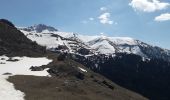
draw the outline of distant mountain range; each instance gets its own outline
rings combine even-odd
[[[40,24],[32,26],[25,28],[23,28],[21,29],[29,32],[33,32],[33,31],[38,33],[42,32],[46,30],[53,32],[58,31],[58,30],[50,26],[47,26],[43,24]]]
[[[65,47],[65,49],[62,48],[62,50],[64,50],[70,53],[74,53],[82,55],[87,56],[98,54],[112,55],[116,53],[122,53],[139,55],[139,56],[150,59],[153,58],[162,59],[166,61],[170,61],[170,50],[165,49],[155,46],[150,45],[141,41],[128,37],[110,37],[102,35],[94,36],[83,35],[76,33],[60,32],[56,29],[50,26],[42,25],[44,24],[41,24],[37,25],[31,26],[27,28],[19,28],[28,38],[32,40],[37,42],[39,44],[47,47],[47,48],[56,51],[54,50],[59,50],[60,47]]]
[[[77,33],[67,32],[60,32],[56,29],[48,26],[40,24],[41,25],[35,25],[30,27],[26,28],[19,28],[20,31],[24,33],[27,37],[33,41],[35,41],[39,44],[46,47],[47,49],[57,53],[63,53],[67,55],[74,60],[84,65],[88,68],[96,72],[101,74],[120,85],[126,88],[130,89],[139,93],[153,100],[170,100],[169,92],[170,94],[170,87],[168,83],[170,83],[170,50],[165,49],[155,46],[150,45],[139,40],[128,37],[110,37],[102,35],[93,36],[83,35]],[[41,31],[38,30],[41,29]]]

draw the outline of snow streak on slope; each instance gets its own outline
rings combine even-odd
[[[4,74],[21,75],[28,75],[41,76],[45,76],[49,75],[47,71],[43,70],[45,71],[31,71],[29,68],[32,66],[37,66],[37,67],[39,66],[46,65],[52,61],[53,60],[50,60],[44,57],[42,58],[38,58],[22,57],[14,57],[10,58],[5,56],[0,56],[0,100],[24,100],[24,93],[18,90],[15,90],[15,89],[12,83],[11,83],[6,80],[8,77],[8,75],[4,75]]]

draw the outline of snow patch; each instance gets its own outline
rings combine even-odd
[[[13,84],[11,83],[6,80],[8,77],[9,76],[1,75],[0,76],[0,100],[24,100],[24,96],[25,96],[23,92],[20,91],[15,89]]]
[[[88,71],[80,67],[78,67],[81,71],[86,72]]]
[[[0,75],[3,75],[5,73],[11,73],[13,75],[30,75],[41,76],[45,76],[49,75],[47,71],[46,70],[42,71],[31,71],[29,68],[32,66],[39,66],[46,65],[52,61],[53,60],[50,60],[44,57],[40,58],[36,58],[24,57],[12,57],[12,59],[18,59],[18,61],[14,61],[2,60],[4,59],[2,58],[7,59],[7,57],[1,56],[0,57],[0,62],[3,62],[1,63],[0,64]]]
[[[45,76],[49,75],[47,71],[46,70],[42,71],[31,71],[30,68],[32,66],[39,66],[46,65],[52,61],[44,57],[40,58],[21,57],[14,57],[10,58],[6,56],[0,56],[0,100],[24,100],[24,93],[20,91],[15,89],[13,84],[7,81],[8,77],[8,75],[2,75],[8,73],[8,74],[17,75],[28,75],[41,76]]]

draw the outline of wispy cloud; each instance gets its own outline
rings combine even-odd
[[[106,12],[102,14],[97,18],[100,20],[100,23],[105,24],[113,24],[113,21],[111,20],[110,19],[111,16],[110,13]]]
[[[113,21],[111,18],[111,13],[110,13],[108,8],[106,7],[101,7],[100,10],[100,15],[99,15],[96,17],[92,16],[94,17],[89,17],[88,19],[81,21],[81,23],[86,24],[90,22],[94,22],[93,23],[97,21],[98,21],[102,24],[107,25],[105,24],[110,25],[114,24],[117,25],[118,23]]]
[[[133,0],[128,4],[135,10],[137,10],[145,12],[155,12],[156,11],[165,9],[170,6],[170,3],[162,2],[161,2],[158,0]]]
[[[170,13],[165,13],[160,15],[156,17],[155,16],[155,21],[160,21],[158,22],[166,21],[170,20]]]

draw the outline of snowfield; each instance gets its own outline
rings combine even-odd
[[[22,31],[27,37],[33,41],[35,41],[39,44],[47,47],[47,49],[53,50],[53,48],[58,48],[59,45],[63,45],[69,48],[69,52],[72,53],[72,52],[76,54],[75,49],[79,48],[77,46],[79,45],[90,50],[94,53],[107,54],[113,54],[117,52],[122,53],[135,54],[146,57],[147,56],[143,54],[139,47],[138,41],[134,39],[129,37],[109,37],[102,34],[101,35],[97,35],[93,36],[83,35],[71,32],[65,32],[51,31],[45,30],[40,33],[38,33],[35,31],[28,32],[21,29],[21,33]],[[51,36],[51,32],[52,33],[59,36],[69,39],[70,38],[74,38],[80,41],[80,43],[76,44],[72,44],[73,41],[65,40],[63,40],[59,37],[55,37]],[[83,46],[80,44],[82,43],[86,44]]]
[[[44,65],[46,65],[52,61],[44,57],[40,58],[21,57],[14,57],[10,58],[5,56],[0,56],[0,100],[24,100],[24,93],[18,90],[15,90],[15,89],[12,83],[9,82],[5,79],[7,79],[9,75],[3,75],[5,74],[18,75],[26,75],[43,76],[47,76],[49,75],[47,71],[46,70],[48,69],[41,71],[31,71],[30,68],[32,66],[36,66],[36,67]]]
[[[29,68],[32,66],[39,66],[46,65],[52,61],[53,60],[50,60],[44,57],[42,58],[38,58],[22,57],[14,57],[11,59],[15,60],[19,60],[17,61],[13,61],[1,60],[4,58],[6,59],[7,57],[0,56],[0,75],[3,75],[5,73],[11,73],[13,75],[28,75],[41,76],[45,76],[49,75],[47,71],[46,70],[42,71],[31,71]]]
[[[104,40],[100,41],[102,42],[98,42],[92,45],[91,47],[96,50],[102,54],[110,54],[115,53],[115,48],[108,43],[108,41]]]

